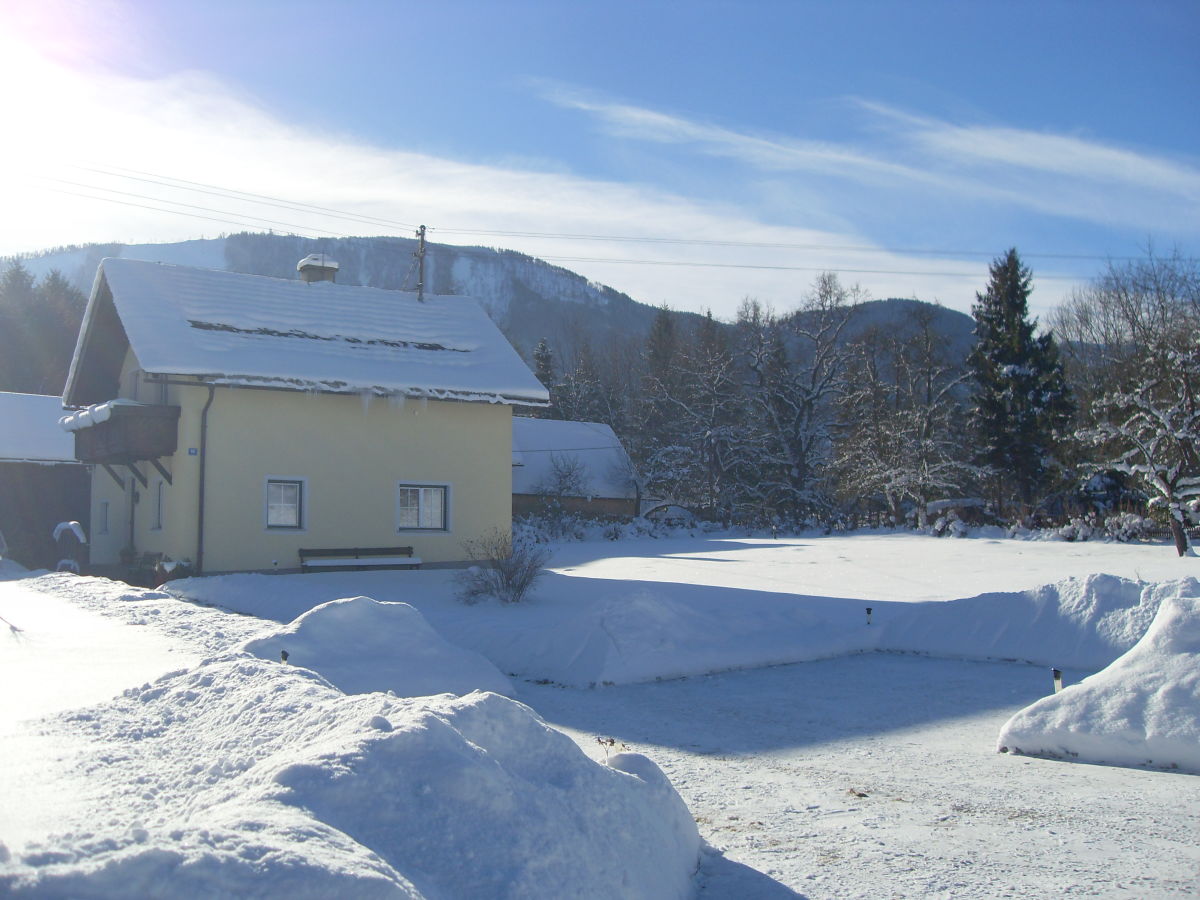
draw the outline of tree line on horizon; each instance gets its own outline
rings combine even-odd
[[[895,523],[924,527],[932,501],[981,497],[1000,522],[1059,524],[1128,508],[1158,510],[1180,547],[1200,496],[1200,270],[1195,259],[1149,252],[1142,259],[1112,264],[1053,313],[1047,329],[1030,317],[1031,272],[1013,248],[995,260],[973,306],[974,346],[960,352],[938,327],[937,306],[917,304],[903,322],[853,328],[864,295],[829,271],[818,276],[795,308],[784,313],[747,298],[731,323],[659,309],[641,345],[613,334],[598,342],[577,334],[570,348],[556,348],[543,338],[530,353],[532,369],[552,395],[549,408],[525,411],[538,416],[609,424],[633,459],[642,495],[672,500],[714,521],[780,528]],[[0,274],[0,391],[61,393],[85,306],[85,297],[56,270],[37,281],[17,259]]]
[[[937,307],[923,303],[903,322],[852,330],[862,295],[829,272],[818,276],[796,309],[783,313],[747,298],[730,324],[705,316],[691,326],[661,306],[641,348],[615,342],[595,347],[583,338],[567,366],[544,338],[531,353],[535,373],[551,393],[551,405],[536,416],[607,423],[620,436],[635,465],[642,494],[679,503],[712,520],[763,527],[850,527],[864,523],[927,526],[931,502],[982,499],[998,522],[1099,526],[1106,516],[1134,510],[1160,516],[1183,553],[1188,546],[1184,527],[1200,517],[1200,268],[1178,253],[1113,264],[1054,313],[1047,330],[1028,314],[1033,275],[1013,248],[990,264],[989,279],[972,307],[975,345],[961,354],[937,327]]]

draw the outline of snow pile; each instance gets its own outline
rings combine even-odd
[[[1013,660],[1053,666],[1100,670],[1131,648],[1145,633],[1165,597],[1194,594],[1200,587],[1194,578],[1149,585],[1111,575],[1100,574],[1066,580],[1024,591],[990,593],[945,603],[925,603],[890,613],[897,616],[884,624],[878,648],[958,658]]]
[[[611,897],[682,898],[692,894],[699,849],[697,828],[682,801],[648,759],[617,760],[621,770],[591,762],[568,737],[546,726],[529,708],[492,693],[405,699],[378,693],[345,696],[308,670],[231,654],[136,689],[101,707],[63,716],[65,724],[117,752],[83,760],[96,814],[44,845],[0,850],[0,893],[17,896],[162,897],[194,896],[381,897]]]
[[[632,583],[619,590],[608,588],[596,596],[596,604],[551,629],[545,627],[529,633],[531,656],[541,677],[569,685],[623,684],[823,658],[861,651],[868,639],[859,604],[821,598],[787,598],[756,596],[737,598],[724,589],[689,585]],[[528,672],[531,666],[508,647],[496,651],[509,671]],[[573,579],[587,595],[597,588],[585,579]]]
[[[1063,691],[1040,700],[1015,715],[1000,731],[998,749],[1031,755],[1061,757],[1121,765],[1141,765],[1180,769],[1200,775],[1200,594],[1195,582],[1179,585],[1180,594],[1164,598],[1150,629],[1130,651],[1104,670]]]
[[[328,600],[362,594],[382,601],[410,603],[445,640],[483,655],[505,674],[578,686],[635,682],[802,661],[881,649],[972,659],[1011,659],[1095,671],[1115,660],[1141,637],[1157,610],[1160,589],[1121,576],[1142,575],[1163,582],[1196,573],[1195,560],[1180,560],[1164,548],[992,540],[947,542],[905,534],[863,534],[852,537],[770,540],[724,536],[557,545],[550,567],[526,603],[465,605],[457,600],[451,570],[217,576],[174,581],[166,588],[175,596],[285,623]],[[867,606],[873,609],[872,625],[865,623]],[[1088,575],[1103,568],[1117,575]]]
[[[344,693],[390,692],[398,696],[422,696],[448,692],[461,695],[477,689],[510,695],[516,694],[511,682],[490,662],[475,652],[450,644],[435,631],[415,608],[405,603],[381,603],[367,596],[329,601],[296,618],[289,626],[245,643],[243,650],[265,659],[278,660],[286,650],[288,663],[317,671]]]

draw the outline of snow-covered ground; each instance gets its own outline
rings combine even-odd
[[[0,719],[6,765],[0,775],[0,889],[47,895],[205,895],[216,890],[308,897],[339,888],[361,896],[672,896],[693,889],[714,897],[1059,896],[1066,894],[1142,897],[1194,895],[1200,882],[1200,785],[1189,749],[1197,741],[1196,627],[1199,563],[1157,546],[862,534],[778,540],[722,536],[564,545],[527,605],[460,604],[447,570],[229,577],[173,583],[170,595],[57,574],[0,582],[0,625],[9,630],[4,684],[28,684],[28,697]],[[1103,760],[1118,739],[1086,737],[1115,722],[1114,701],[1125,706],[1120,738],[1156,748],[1140,757],[1110,759],[1184,770],[1081,765],[995,752],[1001,729],[1023,728],[1013,750]],[[497,694],[407,696],[474,686],[511,694],[577,742],[581,754],[522,705]],[[77,639],[86,618],[107,643],[103,654]],[[709,845],[696,879],[693,816]],[[1050,664],[1066,669],[1067,690],[1051,698]],[[86,674],[99,655],[107,657],[112,681]],[[1033,746],[1029,733],[1056,735],[1056,743]]]

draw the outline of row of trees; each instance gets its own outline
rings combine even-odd
[[[20,261],[13,261],[0,274],[0,390],[26,393],[59,394],[63,388],[85,304],[85,297],[59,271],[53,270],[38,282]]]
[[[988,282],[974,304],[975,340],[970,348],[947,341],[943,311],[929,304],[911,304],[905,320],[868,328],[862,320],[861,294],[830,273],[819,275],[796,309],[783,314],[753,300],[744,301],[732,323],[659,310],[641,347],[620,338],[593,345],[580,336],[565,361],[544,339],[532,353],[536,375],[550,388],[554,405],[542,415],[609,423],[621,437],[638,467],[644,494],[673,500],[725,521],[794,524],[875,517],[923,525],[931,500],[981,495],[1009,522],[1070,515],[1069,500],[1081,481],[1103,470],[1140,488],[1167,516],[1181,552],[1187,548],[1184,526],[1200,498],[1200,273],[1196,260],[1175,254],[1113,264],[1053,314],[1050,331],[1040,333],[1028,310],[1032,276],[1014,249],[993,261]],[[18,261],[0,273],[0,389],[55,394],[62,389],[84,305],[84,296],[56,271],[37,281]]]
[[[1167,509],[1182,551],[1187,506],[1200,492],[1194,388],[1200,387],[1200,283],[1194,261],[1174,255],[1115,265],[1054,314],[1053,332],[1040,332],[1028,309],[1032,278],[1015,249],[992,262],[989,282],[974,303],[975,344],[964,354],[947,341],[935,306],[915,305],[904,323],[864,329],[856,323],[861,296],[829,272],[819,276],[797,309],[785,314],[748,299],[729,325],[704,316],[690,327],[664,306],[640,349],[583,346],[561,371],[553,349],[543,340],[533,354],[537,374],[550,389],[554,405],[542,415],[607,422],[621,435],[638,467],[645,493],[674,500],[726,521],[793,524],[874,515],[923,525],[930,500],[969,495],[984,496],[1003,519],[1016,521],[1069,516],[1077,485],[1100,470],[1135,479]]]

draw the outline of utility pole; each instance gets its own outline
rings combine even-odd
[[[414,254],[418,262],[418,278],[417,285],[418,301],[423,303],[424,281],[424,269],[425,253],[426,247],[425,243],[426,225],[420,225],[416,233],[418,240],[418,247]]]

